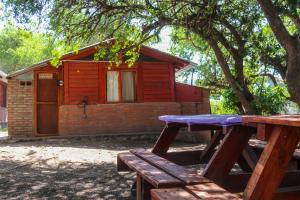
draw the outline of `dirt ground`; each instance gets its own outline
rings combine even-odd
[[[129,172],[118,173],[116,169],[116,158],[117,154],[137,147],[150,148],[154,143],[155,139],[148,139],[121,137],[90,137],[86,138],[58,139],[50,139],[39,141],[32,141],[0,144],[0,199],[99,199],[132,199],[130,191],[130,187],[134,180],[134,174]],[[174,149],[191,148],[195,148],[195,144],[180,143],[176,143]]]

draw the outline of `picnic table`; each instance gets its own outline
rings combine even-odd
[[[209,182],[193,170],[188,170],[182,166],[199,164],[203,164],[208,162],[214,153],[216,148],[224,137],[224,135],[231,127],[242,123],[242,118],[238,115],[184,115],[165,115],[158,118],[166,123],[166,125],[155,144],[150,153],[143,149],[133,150],[127,153],[122,153],[118,155],[118,171],[126,171],[131,170],[137,172],[137,179],[136,183],[137,199],[147,199],[151,188],[166,188],[189,185],[203,182],[204,181]],[[195,150],[175,152],[168,152],[169,149],[179,132],[181,128],[187,128],[189,132],[205,130],[216,130],[216,131],[211,140],[204,150]],[[251,171],[253,170],[256,157],[255,153],[249,148],[245,148],[238,160],[239,165],[246,171]],[[182,174],[178,173],[179,170]]]
[[[292,158],[300,138],[300,116],[275,116],[271,117],[253,116],[225,116],[204,115],[200,116],[163,116],[159,118],[166,122],[166,126],[154,146],[151,152],[143,149],[131,150],[130,153],[123,153],[118,156],[118,168],[121,170],[127,168],[137,172],[137,199],[150,199],[150,188],[152,198],[156,200],[161,199],[236,199],[257,200],[280,199],[300,199],[300,172],[296,170],[292,171],[287,171],[289,162]],[[208,130],[225,130],[217,132],[204,150],[200,152],[168,152],[169,147],[173,142],[180,128],[187,127],[189,131]],[[255,134],[259,140],[267,141],[267,143],[258,159],[257,154],[253,153],[253,149],[248,145],[249,139]],[[201,175],[195,171],[185,168],[184,165],[203,163],[204,161],[209,162]],[[244,170],[241,172],[231,172],[236,162]]]

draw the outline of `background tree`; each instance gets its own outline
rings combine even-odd
[[[284,101],[286,97],[283,84],[278,84],[278,77],[285,81],[287,70],[285,58],[289,57],[270,33],[264,17],[261,13],[260,7],[267,1],[258,1],[253,0],[215,1],[197,0],[169,1],[147,0],[143,1],[125,0],[115,1],[111,0],[89,1],[45,1],[5,0],[7,10],[12,10],[17,18],[26,19],[37,12],[46,13],[50,16],[50,28],[68,41],[90,40],[94,38],[101,39],[115,37],[122,43],[117,43],[115,48],[110,48],[113,52],[124,51],[131,55],[128,50],[146,41],[151,42],[157,41],[161,29],[166,26],[171,27],[173,31],[181,34],[180,39],[185,38],[186,43],[193,46],[193,51],[204,52],[209,58],[202,62],[218,63],[220,69],[204,67],[199,70],[208,77],[209,82],[201,78],[199,82],[206,83],[215,87],[225,87],[228,97],[238,98],[238,100],[227,102],[234,102],[240,112],[249,114],[258,113],[268,113],[279,112],[275,109],[262,109],[266,105],[274,105],[268,99],[277,99],[274,104]],[[290,7],[283,1],[277,1],[279,11],[297,23],[297,9],[294,8],[292,16],[289,11]],[[270,94],[275,91],[281,98],[274,98]],[[270,88],[269,80],[274,83]],[[98,55],[105,55],[103,51]],[[287,23],[288,28],[293,27]],[[24,7],[29,7],[28,12]],[[293,94],[291,99],[296,99]],[[179,42],[175,38],[173,42]],[[289,88],[290,94],[293,91]],[[135,44],[131,45],[133,40]]]
[[[275,36],[279,43],[284,49],[286,54],[285,59],[285,64],[280,67],[284,73],[288,88],[290,94],[292,99],[300,105],[300,66],[300,8],[300,2],[296,0],[282,1],[277,1],[273,2],[270,0],[258,0],[262,10],[264,13]]]
[[[21,29],[17,28],[11,24],[7,24],[0,32],[0,67],[4,72],[9,73],[13,72],[20,69],[24,68],[45,59],[49,59],[53,52],[54,47],[51,39],[49,35],[34,33]]]

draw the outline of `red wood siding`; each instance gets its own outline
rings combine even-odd
[[[176,83],[175,85],[176,101],[179,102],[202,102],[203,100],[203,89],[199,87],[189,85],[180,83]]]
[[[65,88],[65,104],[78,104],[85,98],[83,97],[88,97],[89,104],[94,104],[98,103],[99,91],[99,79],[98,64],[94,62],[79,62],[73,61],[75,62],[65,62],[64,74]]]
[[[174,90],[172,90],[174,84],[173,71],[171,70],[172,66],[171,65],[167,63],[152,62],[144,62],[146,63],[142,63],[142,79],[139,81],[142,81],[143,101],[146,102],[164,102],[173,101],[174,97]]]
[[[65,61],[64,64],[64,104],[77,104],[81,102],[86,95],[89,100],[89,104],[106,103],[106,74],[108,66],[108,63],[103,62]],[[141,62],[136,67],[130,68],[126,65],[122,65],[118,67],[112,67],[112,70],[131,71],[135,71],[136,75],[136,92],[137,102],[168,102],[175,101],[174,71],[172,65],[168,63],[158,62]]]
[[[6,84],[2,84],[1,82],[0,87],[0,107],[6,107],[6,88],[7,88]]]

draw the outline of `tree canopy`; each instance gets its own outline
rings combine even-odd
[[[198,70],[199,77],[198,84],[223,92],[227,99],[227,103],[237,111],[241,113],[254,114],[271,114],[279,112],[287,98],[300,104],[300,44],[299,39],[300,19],[299,3],[295,0],[279,0],[275,1],[267,0],[233,0],[227,1],[185,0],[181,1],[171,0],[162,1],[158,0],[126,0],[52,1],[39,0],[35,1],[15,0],[5,0],[6,9],[14,14],[15,18],[24,23],[33,15],[49,18],[49,29],[53,30],[58,36],[71,43],[82,41],[87,41],[114,37],[120,41],[115,48],[107,49],[115,54],[120,51],[126,52],[131,61],[135,59],[134,50],[142,43],[159,41],[159,34],[163,27],[170,27],[172,31],[172,52],[187,58],[196,55],[200,56]],[[100,52],[100,56],[106,53]],[[289,93],[286,92],[286,85]]]
[[[0,69],[7,73],[10,73],[46,59],[50,58],[52,54],[53,47],[53,43],[51,41],[50,37],[44,34],[34,33],[16,27],[11,24],[7,24],[0,32]]]

